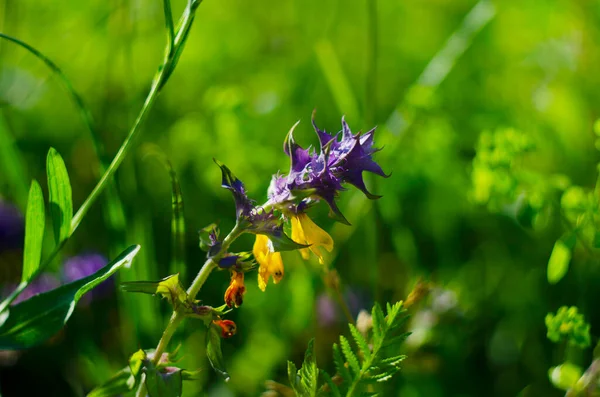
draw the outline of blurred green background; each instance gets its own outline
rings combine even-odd
[[[112,257],[130,243],[143,246],[131,269],[120,271],[109,294],[79,306],[65,330],[43,346],[23,352],[0,352],[0,393],[4,396],[34,395],[81,396],[122,368],[135,349],[154,347],[169,316],[167,304],[147,295],[126,295],[113,286],[122,281],[159,279],[177,270],[187,286],[205,259],[197,244],[197,230],[217,220],[225,233],[234,225],[234,207],[229,193],[220,188],[220,171],[211,158],[222,160],[244,183],[253,199],[264,201],[271,175],[289,167],[281,146],[286,132],[300,118],[296,139],[305,146],[318,143],[309,122],[313,108],[320,127],[337,132],[342,114],[355,132],[377,126],[376,145],[385,147],[375,158],[391,178],[368,178],[370,190],[385,197],[373,203],[353,188],[341,196],[340,207],[353,226],[332,223],[323,204],[310,215],[335,237],[336,249],[330,259],[342,278],[345,298],[355,314],[374,303],[405,299],[420,276],[436,285],[427,300],[412,309],[404,368],[388,387],[387,396],[560,396],[548,381],[547,368],[561,363],[561,348],[547,340],[543,316],[563,305],[578,305],[596,332],[600,328],[598,260],[576,251],[569,274],[554,287],[546,282],[546,264],[562,226],[549,213],[544,226],[526,227],[509,211],[493,211],[473,201],[472,163],[481,131],[516,127],[537,146],[526,165],[542,175],[563,174],[579,186],[594,187],[600,155],[594,147],[593,123],[600,115],[600,2],[593,0],[565,1],[380,0],[272,1],[207,0],[200,6],[192,32],[177,69],[158,100],[133,151],[117,173],[116,183],[125,211],[116,211],[100,199],[49,270],[59,275],[65,259],[89,251]],[[136,117],[162,57],[165,40],[162,4],[158,1],[0,1],[0,31],[33,45],[60,66],[89,107],[110,161]],[[286,382],[286,359],[300,363],[308,340],[315,335],[319,366],[332,370],[331,346],[339,334],[348,332],[342,311],[325,287],[316,262],[306,263],[294,252],[283,254],[287,274],[281,284],[259,291],[253,274],[248,276],[245,304],[229,316],[238,324],[238,334],[222,344],[231,379],[227,385],[210,370],[204,354],[204,325],[189,320],[177,335],[185,369],[204,368],[200,380],[185,384],[186,395],[259,395],[268,379]],[[31,178],[45,181],[45,154],[51,145],[63,155],[70,173],[75,205],[80,205],[97,181],[97,165],[89,133],[61,83],[40,60],[10,42],[0,40],[0,196],[23,210]],[[167,171],[143,153],[156,145],[168,155],[181,181],[187,227],[185,269],[170,269],[171,188]],[[19,247],[0,253],[0,290],[18,282],[20,273]],[[198,298],[217,307],[229,282],[226,271],[213,274]],[[252,238],[236,241],[234,249],[250,250]],[[591,351],[573,359],[587,367]],[[174,14],[179,15],[185,2],[174,1]]]

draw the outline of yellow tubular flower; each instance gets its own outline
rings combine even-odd
[[[253,249],[253,253],[256,260],[259,264],[258,277],[258,286],[264,292],[270,276],[273,276],[273,281],[276,285],[284,276],[284,268],[280,252],[274,252],[272,243],[266,235],[257,234]]]
[[[323,247],[330,253],[333,249],[333,239],[329,234],[312,221],[305,212],[291,217],[292,233],[292,240],[300,244],[309,245],[309,248],[300,249],[300,253],[306,261],[309,257],[309,249],[318,257],[321,264],[324,264],[323,255],[319,248],[319,247]]]

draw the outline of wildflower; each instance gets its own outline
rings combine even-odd
[[[233,270],[231,272],[231,280],[230,284],[225,293],[224,300],[228,307],[236,306],[236,308],[242,305],[243,301],[243,296],[246,290],[244,284],[244,273]]]
[[[223,338],[227,338],[231,337],[236,334],[237,329],[236,325],[233,321],[229,320],[214,320],[213,323],[221,328],[221,337]]]
[[[343,117],[342,120],[342,130],[338,134],[332,135],[317,127],[313,117],[312,123],[320,142],[320,152],[318,153],[311,148],[305,149],[295,142],[293,135],[293,131],[297,124],[292,127],[285,141],[284,151],[290,158],[290,173],[286,176],[277,175],[273,177],[269,190],[269,204],[276,206],[284,212],[298,212],[323,199],[330,206],[330,216],[340,222],[349,224],[339,209],[335,201],[340,191],[346,190],[342,184],[348,183],[355,186],[371,199],[375,199],[380,197],[369,192],[366,188],[362,175],[365,170],[384,177],[388,177],[377,163],[372,159],[372,155],[381,149],[373,148],[373,139],[375,128],[364,134],[358,133],[354,135]],[[299,199],[301,203],[293,203]]]
[[[331,252],[333,248],[333,240],[329,234],[314,223],[306,213],[300,213],[292,217],[291,221],[292,225],[292,239],[298,243],[307,245],[310,247],[300,249],[300,253],[306,261],[309,257],[309,248],[319,259],[319,263],[324,264],[323,255],[319,247],[322,247]]]
[[[284,268],[280,252],[275,252],[272,241],[265,235],[261,234],[257,234],[253,250],[254,257],[259,264],[258,277],[258,286],[264,292],[270,277],[273,276],[273,281],[276,285],[284,276]]]

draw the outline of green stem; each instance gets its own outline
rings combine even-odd
[[[95,202],[119,167],[130,149],[134,140],[139,133],[141,126],[160,93],[162,88],[169,78],[176,65],[190,31],[194,19],[195,11],[202,0],[198,0],[189,2],[181,21],[180,26],[174,41],[173,51],[166,51],[164,60],[153,80],[152,85],[140,112],[121,147],[104,174],[98,183],[74,216],[71,225],[71,234],[76,230],[84,216],[85,216],[94,202]]]
[[[193,301],[213,270],[217,267],[217,264],[234,240],[238,238],[244,231],[237,223],[223,241],[219,252],[214,256],[208,259],[204,264],[189,288],[187,292],[189,299]],[[184,313],[178,311],[174,311],[155,350],[152,362],[155,366],[165,351],[177,328],[185,317]],[[136,396],[141,397],[145,396],[146,391],[145,382],[142,381],[137,391]]]

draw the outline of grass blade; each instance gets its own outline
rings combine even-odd
[[[33,180],[30,188],[26,214],[25,236],[22,281],[24,283],[28,282],[35,274],[38,270],[40,265],[45,224],[45,210],[43,193],[39,184],[36,180]]]
[[[65,164],[61,156],[54,148],[50,148],[47,157],[47,172],[50,208],[54,229],[56,244],[59,245],[68,239],[70,235],[70,226],[73,214],[72,193],[69,177]]]

